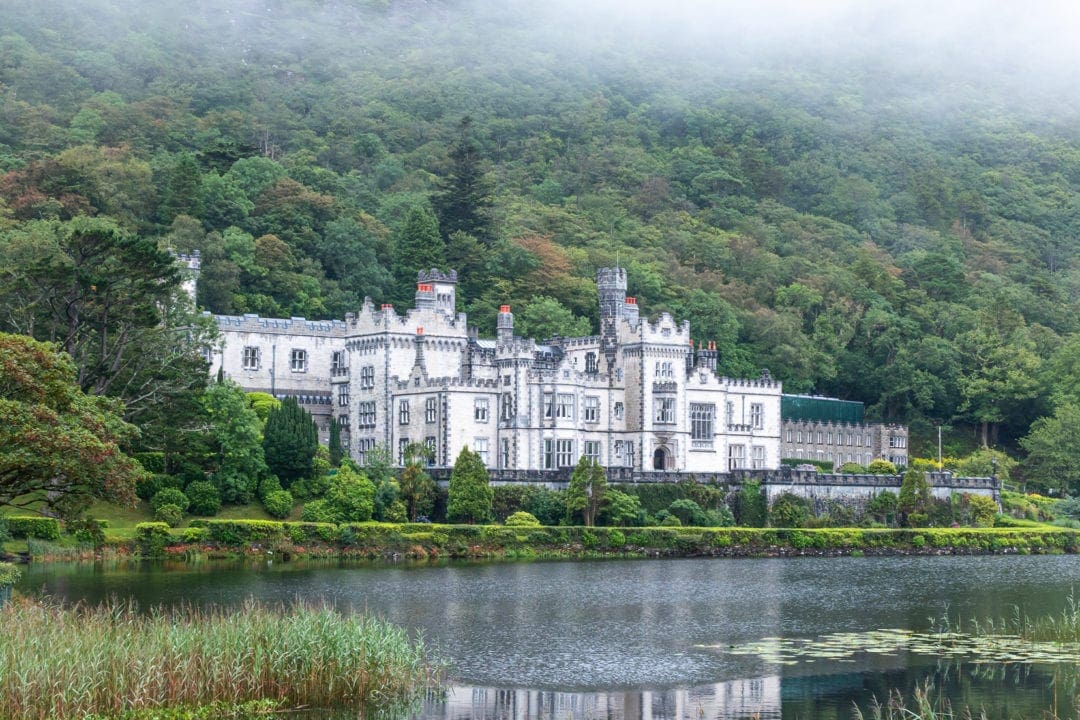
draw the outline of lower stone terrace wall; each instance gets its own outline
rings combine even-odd
[[[861,503],[886,490],[899,494],[902,475],[846,474],[827,474],[785,466],[774,470],[739,470],[717,473],[643,472],[627,468],[607,468],[608,483],[625,484],[675,483],[689,481],[736,487],[751,479],[760,482],[770,504],[782,494],[788,493],[814,500],[831,500]],[[995,477],[958,477],[949,472],[929,472],[927,478],[933,497],[946,499],[953,493],[987,495],[1000,503],[1000,481]],[[552,471],[488,470],[492,485],[525,484],[541,485],[549,489],[566,489],[573,468],[564,468]],[[444,485],[449,481],[451,468],[432,468],[430,472],[434,479]]]

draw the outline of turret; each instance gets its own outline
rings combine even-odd
[[[597,273],[597,283],[600,315],[601,321],[608,319],[616,319],[621,316],[626,302],[627,277],[625,268],[598,268]]]
[[[456,311],[456,292],[457,274],[455,270],[444,272],[434,268],[427,271],[419,271],[417,281],[417,308],[425,307],[435,309],[453,317]],[[421,288],[424,288],[424,295],[421,299]],[[421,305],[421,300],[426,304]]]

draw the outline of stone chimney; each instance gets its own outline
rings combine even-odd
[[[514,319],[509,305],[501,305],[497,319],[497,338],[500,343],[507,343],[513,340],[514,332]]]

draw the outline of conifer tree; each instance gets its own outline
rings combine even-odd
[[[458,457],[451,474],[448,494],[447,515],[449,522],[462,522],[470,524],[487,522],[491,519],[494,493],[489,484],[488,473],[479,455],[464,447]]]
[[[913,468],[906,471],[903,476],[898,499],[898,508],[905,518],[907,524],[914,526],[923,524],[922,519],[929,509],[931,502],[931,491],[924,472]]]
[[[332,419],[330,425],[328,446],[330,465],[335,468],[339,466],[344,455],[344,450],[341,443],[340,426],[336,419]]]
[[[279,479],[283,487],[288,488],[293,481],[310,475],[313,468],[313,461],[318,445],[317,426],[309,413],[299,406],[295,398],[286,398],[279,407],[271,410],[264,429],[263,445],[267,466]]]
[[[490,210],[492,204],[491,185],[485,170],[479,146],[472,134],[472,119],[466,115],[459,124],[459,135],[448,153],[451,163],[448,175],[442,179],[441,188],[434,201],[443,235],[446,239],[457,232],[463,232],[476,238],[486,245],[490,245],[492,241]]]
[[[397,299],[407,302],[411,299],[411,290],[416,280],[418,270],[444,267],[445,261],[445,244],[439,233],[438,222],[430,209],[426,206],[418,205],[410,209],[396,245],[393,271],[398,290],[402,295]]]

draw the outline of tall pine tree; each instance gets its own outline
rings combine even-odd
[[[430,209],[422,205],[418,205],[410,209],[400,235],[397,240],[394,256],[393,271],[396,283],[397,301],[405,303],[411,302],[413,285],[416,281],[418,271],[423,269],[442,268],[445,264],[445,244],[439,233],[438,222]]]
[[[267,466],[279,479],[283,487],[288,488],[294,480],[309,476],[312,472],[314,457],[318,447],[318,437],[317,426],[309,413],[299,406],[295,398],[286,398],[279,407],[271,410],[264,429],[263,447]]]
[[[463,232],[476,238],[485,245],[491,245],[492,239],[490,210],[492,203],[492,186],[485,168],[479,145],[474,139],[472,131],[472,119],[466,115],[459,124],[459,136],[449,150],[450,165],[448,174],[441,180],[440,190],[433,200],[444,239],[458,232]]]

